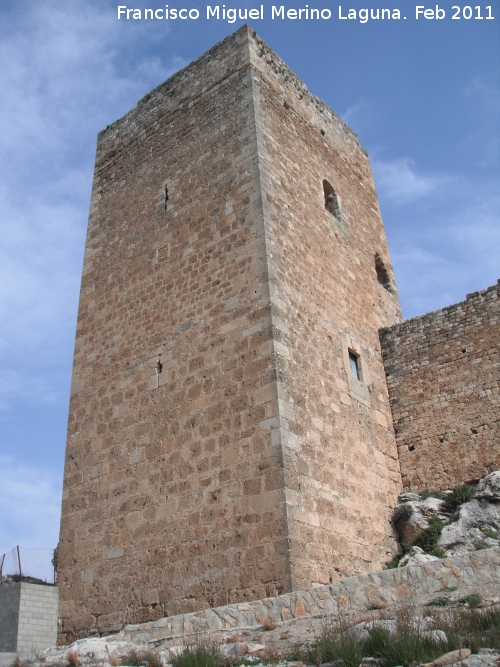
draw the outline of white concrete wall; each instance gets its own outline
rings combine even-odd
[[[0,652],[17,652],[21,653],[45,649],[56,644],[57,636],[58,610],[59,591],[55,586],[41,585],[22,582],[0,588]]]
[[[0,587],[0,652],[15,652],[17,645],[17,636],[18,618],[20,594],[20,584],[14,584],[12,585]]]

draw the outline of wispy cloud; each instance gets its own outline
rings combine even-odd
[[[418,170],[413,160],[407,157],[403,157],[392,160],[375,159],[371,162],[380,197],[385,197],[395,204],[409,204],[434,192],[450,181],[451,177],[443,174],[424,173]]]
[[[1,483],[0,488],[0,554],[9,551],[17,545],[28,548],[40,547],[53,548],[57,546],[61,498],[61,485],[59,477],[54,471],[36,469],[30,466],[17,464],[12,458],[0,456]]]
[[[498,163],[500,103],[500,92],[496,86],[482,79],[474,78],[463,87],[462,98],[467,101],[470,114],[469,134],[460,138],[454,148],[461,157],[466,150],[468,160],[459,159],[447,172],[429,171],[407,156],[386,157],[383,148],[373,152],[372,166],[390,243],[391,251],[405,316],[410,317],[463,300],[468,292],[485,288],[495,283],[499,276],[498,261],[500,254],[500,196],[498,190],[498,175],[494,168]]]
[[[364,97],[355,103],[347,108],[345,112],[341,114],[341,117],[344,122],[358,134],[363,132],[372,127],[377,121],[380,114],[371,100],[366,97]]]
[[[426,173],[407,158],[397,158],[392,161],[376,159],[373,164],[381,206],[389,235],[392,256],[405,317],[410,317],[463,300],[467,292],[484,288],[494,283],[498,277],[498,257],[500,253],[500,197],[495,179],[467,179],[459,173]]]
[[[495,283],[498,277],[498,254],[500,250],[500,217],[491,210],[486,212],[483,205],[477,203],[476,207],[470,207],[462,217],[451,214],[445,219],[441,219],[438,227],[422,227],[417,234],[397,239],[393,245],[392,255],[396,270],[399,289],[404,296],[404,315],[409,317],[446,306],[464,300],[467,293],[485,288]],[[471,219],[476,221],[471,225]]]
[[[156,56],[145,54],[123,70],[122,63],[141,38],[141,28],[129,32],[117,22],[114,11],[100,2],[62,3],[50,0],[40,3],[21,3],[6,14],[0,46],[0,61],[10,65],[0,69],[0,164],[3,176],[0,192],[0,213],[2,241],[0,249],[0,361],[3,370],[0,382],[0,407],[6,409],[24,394],[24,401],[52,400],[60,395],[61,370],[67,371],[67,359],[61,357],[71,353],[96,135],[98,131],[124,113],[144,94],[184,64],[178,57],[167,66]],[[30,383],[11,383],[19,375],[30,378]],[[44,387],[42,394],[32,390],[34,386]]]

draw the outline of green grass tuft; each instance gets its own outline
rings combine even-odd
[[[438,597],[431,600],[428,604],[428,606],[439,607],[445,607],[449,606],[453,604],[450,598],[442,597]]]
[[[326,625],[322,633],[303,660],[312,664],[334,662],[340,667],[358,667],[364,657],[373,657],[378,659],[382,667],[410,666],[430,662],[446,652],[462,648],[469,648],[476,653],[482,648],[500,648],[500,610],[456,609],[444,611],[445,616],[434,623],[430,630],[443,630],[447,639],[431,632],[423,630],[418,619],[414,617],[410,608],[401,608],[396,616],[396,631],[392,633],[382,625],[374,624],[367,635],[358,632],[343,621]],[[446,606],[452,603],[448,598],[437,598],[432,602],[437,606]],[[438,600],[447,601],[441,604],[435,604]],[[470,601],[472,596],[468,596],[468,605]]]
[[[485,537],[495,539],[499,539],[499,533],[493,530],[487,529],[483,529],[483,534],[484,532]]]
[[[444,500],[446,507],[448,511],[453,512],[461,505],[472,500],[475,493],[475,487],[466,484],[453,488],[451,495],[449,493]]]
[[[386,562],[385,567],[385,569],[394,569],[398,568],[399,564],[400,561],[403,556],[402,554],[400,555],[395,555],[390,561]]]
[[[233,661],[223,654],[218,643],[211,641],[207,638],[199,637],[192,643],[187,645],[179,655],[171,657],[170,661],[173,667],[231,667]],[[239,664],[243,663],[240,658]]]
[[[341,622],[338,624],[328,624],[325,628],[312,649],[308,662],[312,662],[317,664],[327,662],[339,662],[345,667],[359,667],[364,655],[362,644],[351,629]]]
[[[437,542],[441,534],[444,524],[437,516],[432,516],[428,519],[429,527],[421,533],[414,543],[414,545],[420,547],[427,553],[432,553],[433,550],[437,548]]]
[[[160,658],[154,651],[150,650],[141,651],[131,650],[129,653],[122,657],[122,664],[134,667],[162,667],[162,663]]]
[[[468,605],[470,609],[477,609],[482,601],[481,595],[476,594],[470,594],[470,595],[460,598],[458,601],[459,604]]]
[[[420,628],[409,624],[399,630],[395,635],[391,635],[386,628],[374,626],[369,637],[365,642],[365,654],[381,659],[385,667],[394,667],[398,665],[407,666],[413,664],[421,664],[432,660],[447,651],[448,646],[447,642],[429,635],[425,635]]]

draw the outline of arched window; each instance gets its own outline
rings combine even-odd
[[[337,220],[342,221],[342,215],[340,205],[340,199],[329,181],[323,180],[324,197],[325,205],[325,209],[334,216]]]

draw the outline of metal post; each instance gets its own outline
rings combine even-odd
[[[18,561],[19,567],[20,581],[22,581],[22,570],[21,565],[20,548],[18,544],[17,547]]]
[[[3,566],[5,558],[5,552],[2,556],[2,558],[0,564],[0,585],[4,584],[3,583]]]

